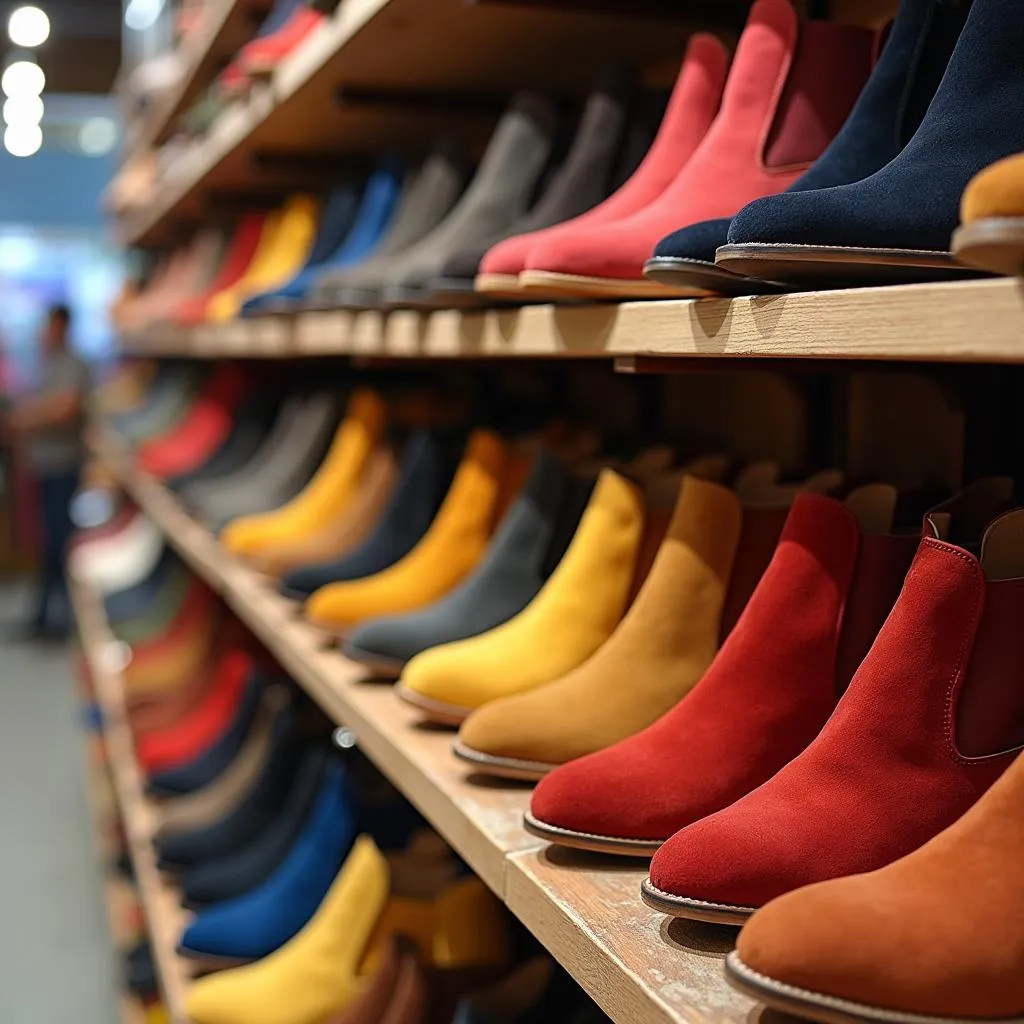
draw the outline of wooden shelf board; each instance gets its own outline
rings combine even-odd
[[[639,900],[640,884],[647,874],[647,864],[624,858],[607,858],[550,847],[514,854],[509,860],[506,889],[506,905],[573,976],[612,1019],[637,1024],[673,1024],[680,1021],[725,1024],[749,1024],[753,1003],[730,988],[723,977],[722,961],[735,942],[735,929],[672,920],[651,912]]]
[[[1024,278],[945,283],[727,299],[681,300],[581,306],[542,305],[481,312],[439,311],[435,313],[355,311],[312,312],[269,320],[238,320],[222,328],[153,332],[148,337],[124,338],[126,350],[142,354],[211,358],[230,355],[276,357],[339,355],[388,358],[613,357],[683,358],[704,360],[759,359],[922,361],[1019,363],[1024,360]]]
[[[200,193],[210,187],[239,189],[267,181],[247,157],[255,151],[323,153],[325,147],[341,154],[375,154],[392,145],[420,151],[442,134],[456,133],[470,149],[479,149],[488,137],[494,118],[444,103],[405,102],[411,95],[491,95],[503,100],[521,89],[538,88],[551,95],[583,95],[611,61],[631,61],[641,67],[663,69],[657,78],[669,83],[695,23],[631,17],[623,13],[473,4],[458,0],[343,0],[336,13],[278,68],[269,84],[255,88],[248,99],[229,106],[205,138],[194,143],[167,172],[152,203],[120,220],[119,235],[124,244],[156,244],[171,215],[188,217],[198,213]],[[348,87],[354,94],[371,92],[386,102],[338,102],[339,89]]]
[[[164,883],[158,871],[152,839],[155,823],[155,811],[144,795],[142,774],[135,759],[130,733],[124,714],[123,684],[119,673],[111,667],[116,653],[114,640],[105,621],[101,602],[82,580],[72,579],[72,599],[85,654],[103,718],[103,728],[112,779],[134,869],[136,888],[146,916],[155,963],[164,1001],[173,1024],[188,1024],[184,1012],[184,997],[189,975],[188,966],[175,952],[187,914],[182,910],[177,893]]]

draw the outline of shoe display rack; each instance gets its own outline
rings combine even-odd
[[[83,650],[93,688],[114,796],[133,869],[134,883],[145,917],[162,997],[172,1024],[185,1024],[182,1008],[188,975],[187,964],[174,952],[184,913],[177,897],[158,872],[152,840],[153,822],[152,809],[144,794],[141,773],[135,759],[131,737],[124,715],[124,692],[120,674],[124,661],[124,651],[110,633],[105,620],[102,603],[83,581],[71,579],[71,596]],[[119,883],[108,883],[106,894],[112,922],[124,895]],[[126,1000],[123,1015],[125,1022],[138,1022],[142,1011],[136,1002]],[[100,820],[94,806],[94,820]],[[115,927],[114,940],[117,946],[117,931]]]
[[[97,454],[182,557],[222,598],[291,675],[336,723],[353,731],[363,751],[614,1021],[648,1024],[691,1021],[746,1022],[753,1003],[729,988],[721,975],[720,958],[729,948],[730,937],[701,934],[702,955],[687,947],[678,924],[659,938],[659,924],[634,897],[647,866],[634,862],[581,864],[575,859],[567,872],[563,855],[529,835],[521,826],[530,793],[518,786],[473,785],[451,753],[451,733],[422,728],[417,710],[397,700],[391,686],[366,685],[367,671],[327,645],[321,633],[296,617],[295,604],[277,595],[262,577],[224,553],[208,530],[186,514],[173,495],[137,468],[113,438],[102,434]],[[170,972],[166,984],[169,1005],[180,1005],[181,961],[174,956],[176,910],[172,895],[153,880],[147,908],[156,927],[154,943],[163,945],[160,966]],[[145,836],[145,807],[128,747],[122,750],[121,794],[137,827],[143,876],[152,878]],[[101,623],[92,635],[93,658],[102,662],[103,641]],[[108,695],[116,707],[116,677],[107,672]]]

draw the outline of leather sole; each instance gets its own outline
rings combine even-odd
[[[665,892],[654,886],[648,877],[641,885],[641,897],[645,904],[661,913],[674,917],[680,917],[709,923],[742,926],[757,908],[705,901],[679,896]]]
[[[477,274],[474,284],[476,291],[498,297],[519,298],[529,293],[519,284],[519,274]]]
[[[463,708],[430,699],[421,695],[399,683],[396,687],[396,692],[401,699],[417,708],[427,720],[446,725],[459,726],[471,713],[473,709],[469,708]]]
[[[1024,275],[1024,217],[1011,218],[987,218],[959,228],[953,236],[952,247],[957,260],[969,266],[1011,276]]]
[[[685,286],[704,289],[709,293],[732,297],[778,292],[782,286],[734,273],[709,261],[671,257],[654,257],[644,264],[644,275],[649,279],[666,285]]]
[[[575,298],[586,298],[616,300],[703,297],[711,294],[704,289],[669,286],[653,280],[604,278],[539,271],[526,271],[519,275],[519,284],[527,294],[545,294]]]
[[[978,1024],[977,1020],[951,1017],[918,1014],[881,1008],[789,985],[763,975],[748,967],[733,950],[727,957],[725,963],[725,977],[732,987],[774,1009],[822,1024]],[[1024,1017],[998,1019],[985,1018],[991,1024],[1024,1024]]]
[[[481,752],[467,746],[456,740],[453,745],[453,752],[457,757],[489,775],[520,781],[538,781],[558,765],[505,757],[498,757]]]
[[[529,811],[524,816],[524,827],[526,831],[537,837],[558,845],[588,852],[650,859],[663,843],[663,840],[634,840],[581,832],[562,828],[542,821],[534,817]]]
[[[187,960],[196,972],[207,973],[235,968],[254,962],[252,959],[225,957],[203,953],[189,948],[180,944],[176,951],[180,957]]]
[[[345,657],[366,667],[378,678],[394,680],[398,679],[404,666],[405,662],[364,650],[343,641],[340,646],[342,652]]]
[[[743,243],[720,247],[716,254],[716,265],[740,275],[803,287],[859,287],[967,279],[978,276],[978,272],[957,264],[950,252],[758,243]]]

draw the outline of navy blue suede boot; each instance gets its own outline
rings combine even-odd
[[[902,0],[898,14],[871,75],[846,124],[817,162],[782,195],[855,183],[875,173],[898,155],[917,130],[938,87],[966,21],[969,5],[958,0]],[[715,252],[728,243],[732,219],[726,218],[686,227],[662,239],[645,268],[645,277],[668,284],[692,283],[730,296],[777,289],[770,284],[752,281],[735,270],[715,266]],[[781,198],[777,196],[750,204],[756,206]]]
[[[879,284],[948,278],[971,273],[956,267],[949,252],[950,238],[957,225],[961,195],[972,177],[989,164],[1024,148],[1024,6],[1017,0],[973,0],[966,22],[936,95],[912,140],[890,163],[862,181],[835,188],[779,196],[750,204],[733,219],[728,245],[718,252],[717,261],[727,269],[802,286]]]

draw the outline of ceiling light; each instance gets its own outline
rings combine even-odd
[[[7,24],[8,35],[12,43],[17,46],[27,48],[36,48],[46,41],[50,33],[50,22],[46,13],[38,7],[26,5],[16,8],[9,16]]]
[[[2,109],[3,120],[7,125],[26,124],[40,124],[44,114],[44,104],[42,98],[36,95],[17,95],[4,101]]]
[[[7,126],[4,132],[3,142],[7,152],[16,157],[29,157],[38,151],[42,144],[42,132],[39,126],[31,124],[16,124]]]
[[[108,117],[98,116],[89,119],[83,123],[79,131],[78,142],[84,154],[91,156],[101,156],[110,152],[115,146],[117,139],[117,127],[114,121]]]
[[[164,0],[129,0],[124,15],[125,26],[136,31],[143,31],[155,24],[164,6]]]
[[[41,68],[33,62],[24,60],[14,62],[7,67],[0,78],[0,88],[6,97],[19,98],[26,96],[40,96],[45,86],[45,75]]]

